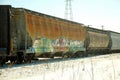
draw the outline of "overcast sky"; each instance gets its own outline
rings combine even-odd
[[[118,32],[120,32],[120,0],[72,0],[72,7],[73,17],[73,21],[85,24],[86,25],[93,25],[91,26],[97,28],[101,29],[102,28],[101,26],[103,25],[105,30],[110,30]],[[62,18],[64,18],[65,10],[65,0],[0,0],[0,4],[5,4],[9,5],[8,4],[13,6],[14,7],[20,7],[28,9],[42,13],[43,13],[55,16]]]

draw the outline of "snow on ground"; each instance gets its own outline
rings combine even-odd
[[[27,66],[19,67],[12,68],[0,69],[0,80],[120,80],[120,55],[119,53],[117,54],[113,54],[101,56],[92,57],[80,59],[76,59],[67,61],[51,63],[47,63],[36,65]]]

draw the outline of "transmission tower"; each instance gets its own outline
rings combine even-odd
[[[65,0],[66,3],[65,8],[65,19],[72,20],[73,20],[72,8],[71,1],[73,0]]]

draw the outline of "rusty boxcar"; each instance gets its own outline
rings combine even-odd
[[[33,46],[35,48],[36,56],[46,57],[44,56],[48,55],[46,56],[52,56],[49,54],[52,54],[54,56],[62,56],[68,52],[74,52],[78,51],[78,49],[82,51],[86,50],[85,49],[84,47],[85,33],[85,28],[81,26],[82,25],[74,22],[72,22],[61,19],[50,16],[37,13],[34,13],[30,11],[26,11],[25,15],[26,19],[26,25],[28,32],[29,33],[31,38],[32,38]],[[77,36],[82,36],[80,37]],[[79,47],[78,45],[79,43]]]
[[[0,50],[0,58],[3,62],[4,60],[3,55],[8,56],[10,56],[6,58],[9,59],[12,61],[11,57],[17,58],[17,62],[21,62],[31,60],[31,58],[36,57],[46,57],[63,56],[63,57],[67,55],[65,54],[69,54],[69,56],[71,56],[75,53],[79,51],[79,52],[83,52],[86,50],[85,46],[86,32],[86,28],[82,26],[83,24],[78,23],[62,19],[44,14],[36,12],[21,8],[15,8],[8,5],[4,6],[1,5],[0,8]]]

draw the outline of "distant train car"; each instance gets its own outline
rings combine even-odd
[[[101,54],[108,53],[110,49],[110,38],[108,32],[103,30],[92,28],[88,27],[87,30],[87,40],[86,38],[87,42],[87,53],[88,51],[87,55],[88,53],[95,54]]]
[[[110,47],[111,52],[120,52],[120,33],[115,32],[111,31],[108,31],[109,33],[110,38],[111,36],[110,41],[111,49]]]

